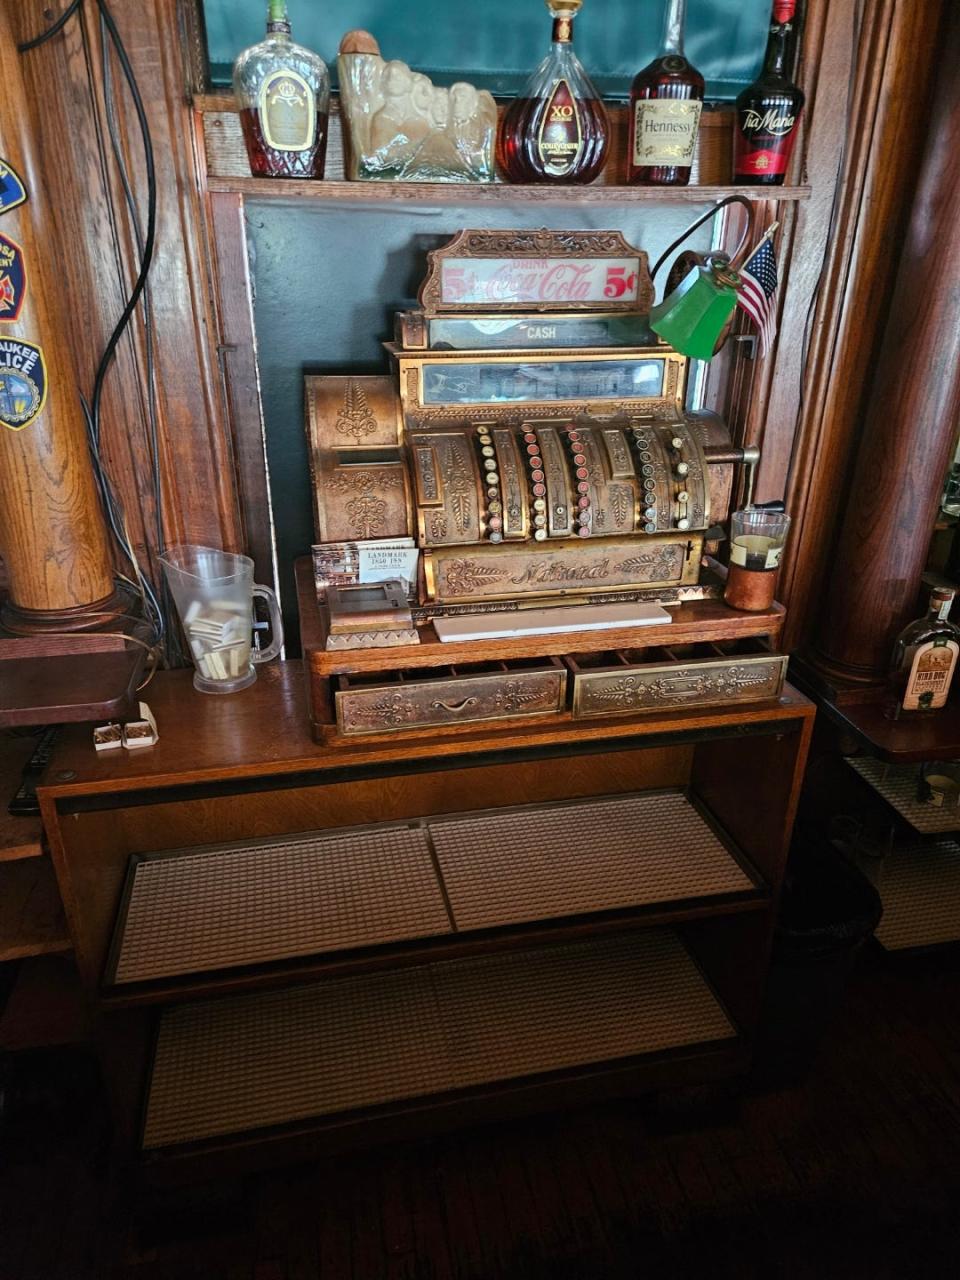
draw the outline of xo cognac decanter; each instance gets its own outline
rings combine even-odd
[[[518,97],[505,111],[498,131],[497,162],[509,181],[519,183],[588,183],[598,176],[606,161],[609,127],[604,105],[572,48],[573,19],[582,7],[582,0],[545,0],[553,18],[552,49]]]

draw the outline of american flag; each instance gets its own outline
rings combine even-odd
[[[775,295],[778,284],[776,260],[771,238],[766,238],[739,270],[742,286],[738,294],[738,304],[749,316],[758,330],[761,356],[765,354],[773,343],[777,330]]]

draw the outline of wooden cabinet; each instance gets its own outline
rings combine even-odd
[[[303,667],[287,663],[264,668],[255,686],[226,700],[196,694],[186,671],[157,675],[148,695],[161,732],[157,747],[133,756],[95,757],[82,730],[69,731],[56,760],[58,780],[41,790],[45,820],[84,981],[99,1003],[104,1049],[124,1134],[159,1173],[181,1156],[235,1159],[240,1148],[287,1156],[444,1124],[738,1072],[749,1061],[778,895],[814,709],[789,686],[767,702],[603,720],[478,723],[450,736],[421,733],[316,747],[311,738]]]

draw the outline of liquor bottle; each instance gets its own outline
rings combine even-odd
[[[602,171],[607,155],[609,124],[603,103],[572,48],[572,22],[582,5],[582,0],[545,0],[553,17],[552,48],[517,99],[509,106],[501,119],[497,143],[497,163],[511,182],[589,183]]]
[[[256,176],[298,178],[323,178],[329,104],[329,74],[325,62],[316,54],[292,41],[286,0],[269,0],[266,39],[241,53],[233,67],[233,84],[252,175]]]
[[[686,0],[667,0],[663,38],[658,56],[635,76],[631,88],[627,169],[627,182],[648,185],[681,186],[689,183],[705,88],[703,76],[684,56],[683,41]]]
[[[743,185],[782,185],[787,171],[799,117],[804,101],[804,94],[790,79],[787,68],[788,42],[797,0],[774,0],[771,24],[763,68],[759,78],[736,98],[734,182]]]
[[[895,718],[903,714],[938,710],[946,704],[960,651],[960,629],[948,620],[955,593],[952,589],[938,588],[932,591],[927,615],[911,623],[900,633],[895,645],[891,665],[891,696],[888,714]]]

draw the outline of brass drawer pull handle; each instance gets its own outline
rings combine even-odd
[[[459,712],[476,705],[478,699],[474,696],[470,696],[457,703],[449,703],[441,700],[435,701],[431,704],[433,709],[443,709],[449,712],[454,713]]]

